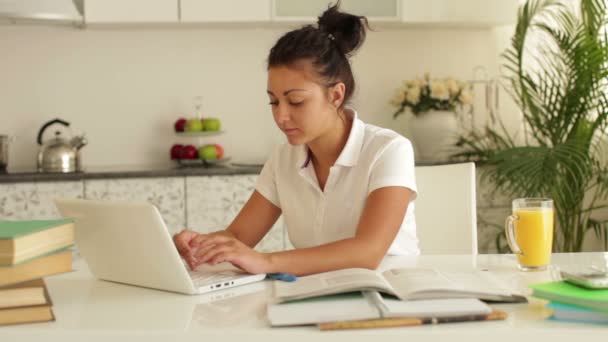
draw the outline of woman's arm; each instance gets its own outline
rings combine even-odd
[[[300,275],[304,275],[346,268],[358,267],[371,269],[375,269],[383,259],[401,227],[408,205],[413,195],[410,189],[403,187],[385,187],[373,191],[368,197],[354,237],[315,247],[272,253],[270,255],[270,272],[285,272]]]
[[[200,234],[191,230],[184,230],[173,237],[174,242],[180,255],[184,258],[189,265],[191,269],[195,269],[198,265],[202,263],[197,256],[204,251],[201,246],[203,242],[209,240],[216,241],[218,237],[224,238],[222,241],[230,241],[235,239],[249,248],[253,248],[265,235],[271,228],[281,214],[281,209],[269,201],[255,190],[244,206],[232,222],[226,229],[207,234]],[[211,248],[212,244],[203,248]]]
[[[251,273],[264,273],[283,272],[299,275],[305,275],[345,268],[360,267],[374,269],[379,265],[398,232],[413,194],[408,188],[395,186],[380,188],[372,192],[368,197],[354,237],[315,247],[263,254],[255,251],[249,247],[231,237],[223,236],[203,237],[200,241],[200,253],[196,254],[197,263],[207,263],[214,264],[225,261],[230,262]],[[257,219],[257,215],[252,214],[251,219]],[[244,230],[240,227],[235,227],[239,232]],[[258,194],[264,201],[268,201]]]
[[[281,214],[281,209],[276,206],[265,198],[256,190],[252,194],[249,199],[232,222],[226,229],[227,232],[246,245],[252,248],[261,240],[272,227]]]

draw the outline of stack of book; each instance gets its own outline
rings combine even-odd
[[[558,320],[582,322],[608,324],[608,289],[589,289],[575,285],[565,281],[558,281],[531,285],[533,292],[532,296],[550,301],[550,303],[546,306],[554,311],[551,319]]]
[[[37,220],[35,221],[0,221],[0,325],[50,321],[54,320],[52,309],[52,303],[43,278],[50,275],[72,271],[72,254],[69,249],[74,243],[74,223],[69,220]]]

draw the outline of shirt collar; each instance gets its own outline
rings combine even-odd
[[[346,112],[352,119],[353,123],[346,143],[338,158],[335,163],[335,165],[350,167],[354,166],[357,164],[362,147],[365,127],[363,122],[359,119],[356,111],[347,107]]]
[[[362,147],[365,127],[363,122],[359,119],[356,111],[346,107],[345,112],[348,117],[352,119],[352,126],[346,143],[338,158],[335,163],[335,165],[350,167],[354,166],[357,164]],[[302,169],[308,167],[311,161],[312,155],[308,147],[304,143],[299,150],[300,154],[297,160],[297,166]]]
[[[300,147],[299,152],[300,150],[300,155],[297,162],[297,166],[301,169],[307,168],[311,161],[312,155],[312,154],[310,150],[306,144],[305,144]]]

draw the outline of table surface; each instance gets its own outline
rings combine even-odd
[[[190,296],[96,280],[82,260],[75,260],[73,272],[46,278],[56,318],[53,322],[0,327],[0,341],[84,341],[108,341],[112,340],[145,341],[187,341],[220,340],[224,341],[281,340],[315,341],[330,340],[367,341],[376,336],[386,341],[412,339],[419,341],[453,339],[475,341],[514,341],[518,339],[550,338],[554,340],[605,340],[608,335],[608,326],[547,320],[551,312],[544,307],[545,301],[533,298],[523,304],[497,304],[492,306],[506,311],[509,315],[506,321],[471,322],[396,328],[321,332],[315,326],[271,328],[265,316],[266,305],[272,293],[271,282],[266,281],[202,295]],[[608,266],[608,253],[553,254],[552,265],[544,272],[522,272],[517,270],[515,255],[455,255],[404,257],[390,257],[385,259],[379,269],[383,270],[394,267],[431,267],[441,270],[464,270],[479,269],[492,271],[496,276],[514,289],[530,295],[529,284],[559,279],[559,269],[574,269],[592,264],[602,268]]]

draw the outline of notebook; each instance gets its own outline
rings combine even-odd
[[[488,305],[477,299],[471,298],[443,299],[408,301],[402,301],[393,297],[380,295],[378,291],[363,291],[338,294],[304,299],[290,302],[275,304],[269,304],[267,308],[267,316],[272,326],[282,326],[305,325],[343,321],[370,320],[388,318],[411,318],[428,317],[435,318],[478,315],[488,315],[492,310]]]

